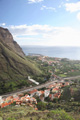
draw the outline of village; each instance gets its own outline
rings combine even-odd
[[[3,108],[14,103],[14,105],[19,105],[17,106],[22,105],[27,105],[35,109],[36,110],[38,110],[37,105],[36,107],[37,103],[37,97],[43,102],[45,102],[46,97],[47,98],[51,99],[49,100],[52,101],[56,98],[59,99],[63,91],[62,88],[70,84],[68,83],[70,82],[64,82],[66,83],[58,82],[60,83],[55,83],[50,85],[45,88],[43,89],[45,90],[39,90],[35,89],[31,91],[29,91],[26,93],[14,94],[14,95],[3,98],[0,96],[0,108]]]
[[[46,87],[45,88],[44,84],[42,88],[38,88],[31,90],[30,89],[26,92],[16,93],[7,97],[4,97],[0,96],[0,108],[3,108],[9,105],[14,105],[18,106],[23,105],[23,106],[27,105],[35,109],[36,110],[38,110],[37,106],[38,102],[38,101],[47,102],[49,101],[54,102],[56,98],[57,100],[60,99],[60,98],[64,91],[64,88],[67,86],[71,86],[72,84],[76,85],[75,84],[73,79],[71,80],[72,79],[67,80],[67,78],[64,78],[68,76],[68,73],[71,73],[72,76],[72,73],[77,72],[79,75],[78,70],[79,72],[79,61],[72,61],[71,61],[67,59],[55,58],[51,58],[46,56],[38,55],[30,54],[32,55],[28,56],[30,60],[36,61],[36,62],[39,66],[45,73],[47,75],[44,79],[39,77],[40,78],[38,81],[38,77],[35,76],[36,77],[30,78],[30,76],[28,76],[28,80],[32,83],[36,84],[36,86],[47,83],[48,82],[52,81],[54,83],[49,84],[48,83]],[[77,83],[76,87],[77,85],[76,89],[78,89],[78,88],[79,87]],[[71,87],[70,91],[72,92],[73,87],[72,89]],[[74,62],[75,62],[74,67],[73,64]],[[67,68],[65,72],[65,70],[66,66]],[[43,81],[41,80],[43,79]]]
[[[80,75],[80,61],[78,60],[72,60],[65,58],[51,57],[46,56],[38,54],[31,54],[26,57],[33,61],[37,63],[40,69],[44,71],[43,72],[45,71],[45,74],[49,76],[48,79],[49,79],[49,77],[52,79],[53,79],[56,78],[54,79],[59,78],[59,80],[61,76],[61,80],[63,78],[76,76]]]

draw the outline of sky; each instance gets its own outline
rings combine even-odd
[[[15,41],[20,45],[32,45],[51,46],[80,46],[80,0],[0,0],[0,26],[6,28],[10,29],[9,30],[12,34]]]

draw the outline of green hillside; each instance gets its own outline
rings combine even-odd
[[[41,72],[36,65],[33,64],[26,59],[26,57],[22,57],[11,49],[9,46],[2,42],[0,42],[0,94],[3,93],[11,91],[17,89],[15,88],[20,88],[20,87],[25,85],[28,86],[29,86],[29,83],[27,79],[29,74],[30,75],[32,75],[30,76],[36,75],[36,76],[41,74]]]
[[[32,108],[27,106],[8,106],[10,107],[6,107],[2,109],[1,108],[0,115],[0,119],[3,120],[75,120],[72,116],[63,110],[57,110],[47,111],[49,110],[43,111],[36,111]],[[80,119],[75,119],[78,120]]]

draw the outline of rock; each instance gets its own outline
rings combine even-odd
[[[0,41],[1,41],[6,44],[12,49],[15,51],[13,52],[15,52],[19,55],[23,57],[25,57],[25,55],[21,48],[17,43],[18,42],[14,41],[13,37],[9,31],[10,30],[0,27]]]

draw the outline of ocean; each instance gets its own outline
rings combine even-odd
[[[55,46],[57,47],[52,46],[54,47],[49,47],[45,46],[47,47],[43,46],[21,46],[21,47],[26,55],[30,54],[28,53],[40,54],[46,56],[53,57],[66,58],[73,60],[80,60],[80,47],[59,47]]]

